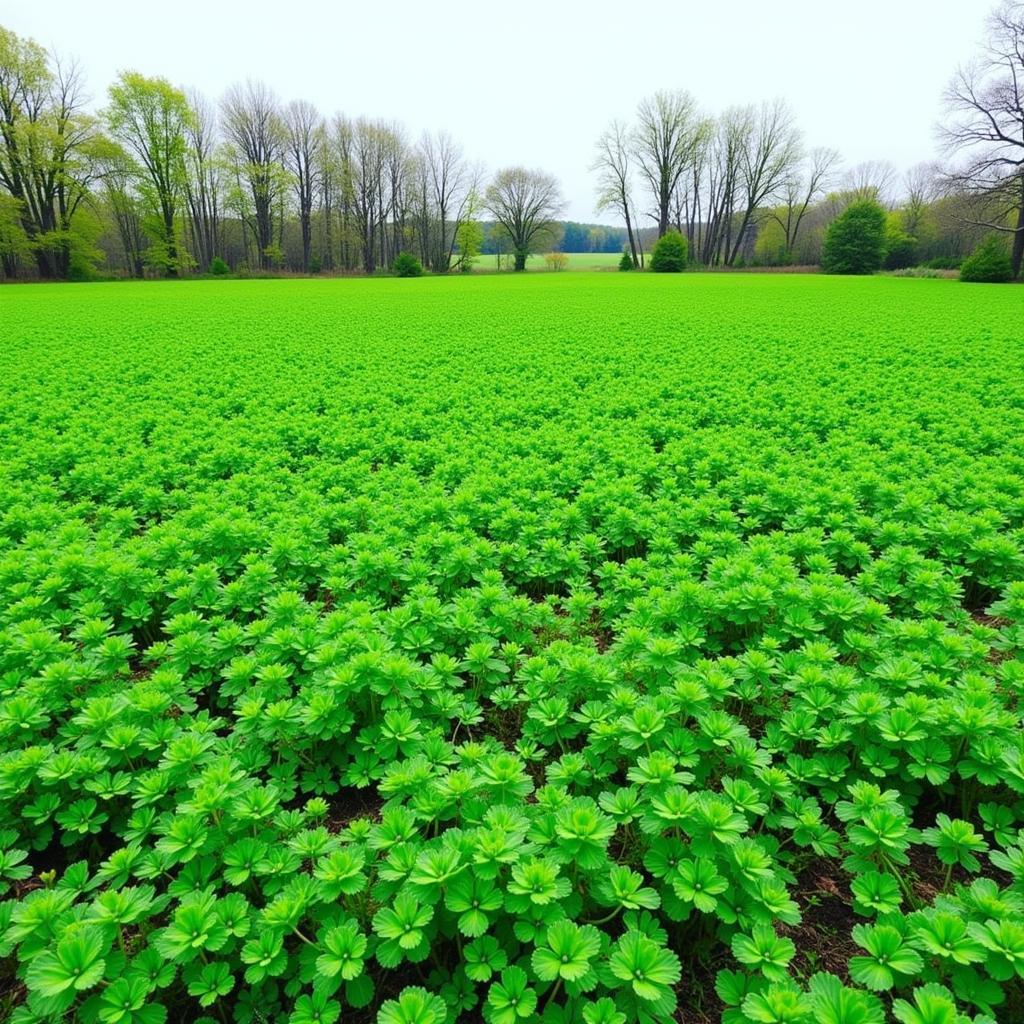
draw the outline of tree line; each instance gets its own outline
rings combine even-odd
[[[512,167],[485,186],[480,166],[469,162],[459,144],[443,131],[411,140],[402,124],[387,120],[324,116],[308,101],[281,102],[264,83],[251,81],[231,87],[217,104],[159,78],[128,71],[118,76],[99,115],[86,110],[82,69],[0,27],[0,266],[9,278],[30,267],[43,278],[68,278],[103,256],[100,243],[127,274],[207,272],[219,261],[265,271],[289,267],[302,271],[388,267],[400,250],[413,249],[428,268],[442,273],[479,248],[481,230],[475,219],[485,206],[506,217],[505,205],[487,202],[492,191],[511,180],[530,187],[536,175]],[[531,216],[543,220],[558,188],[553,183],[551,195]],[[286,236],[298,242],[286,255]]]
[[[710,268],[754,261],[766,264],[819,263],[826,227],[845,209],[858,202],[870,201],[888,210],[885,251],[893,269],[920,261],[957,262],[988,232],[1007,240],[1014,275],[1019,277],[1024,256],[1024,2],[1005,0],[989,17],[987,43],[981,54],[958,69],[945,95],[947,113],[940,132],[944,161],[918,164],[900,180],[892,164],[874,160],[842,172],[840,155],[835,149],[807,146],[788,105],[781,100],[732,107],[718,114],[707,114],[688,91],[661,91],[641,101],[632,124],[614,120],[597,140],[593,168],[599,179],[598,208],[612,212],[624,222],[633,265],[643,265],[643,236],[638,225],[652,219],[660,239],[671,227],[687,239],[690,261]]]
[[[623,228],[558,221],[564,206],[557,179],[542,170],[508,166],[489,177],[449,134],[427,132],[414,140],[399,121],[323,114],[308,100],[282,101],[261,81],[236,84],[217,101],[131,70],[119,74],[98,114],[87,109],[82,68],[0,27],[0,270],[6,278],[31,274],[50,279],[86,276],[95,265],[131,276],[217,271],[221,269],[375,272],[409,251],[434,273],[469,268],[479,252],[507,253],[514,268],[524,269],[528,255],[546,248],[601,252],[625,250],[638,267],[654,242],[672,228],[687,238],[689,261],[708,267],[818,263],[827,226],[852,203],[870,199],[887,209],[887,259],[894,265],[959,260],[990,232],[1005,240],[1018,276],[1024,247],[1024,2],[1006,0],[991,14],[986,50],[957,71],[949,87],[941,141],[946,162],[923,163],[901,176],[880,160],[844,170],[837,150],[807,145],[789,106],[778,99],[709,114],[688,91],[661,91],[640,101],[633,122],[613,121],[597,141],[592,166],[598,182],[597,209],[615,217]]]

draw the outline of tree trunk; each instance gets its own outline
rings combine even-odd
[[[325,271],[333,271],[334,267],[333,250],[333,207],[331,203],[327,201],[324,208],[324,247],[322,255],[322,266]]]
[[[35,256],[37,267],[40,278],[47,280],[54,280],[57,276],[53,267],[49,253],[41,248],[36,249]]]
[[[167,273],[169,277],[174,277],[178,276],[178,269],[177,265],[178,257],[174,231],[174,227],[173,214],[165,214],[164,220],[164,224],[167,242],[167,250],[168,262]]]
[[[526,267],[527,255],[528,255],[525,251],[517,250],[514,255],[514,271],[518,272],[525,271]]]
[[[637,248],[627,202],[623,201],[623,209],[631,253],[634,267],[639,267],[639,263],[637,253]]]
[[[304,210],[301,215],[301,224],[303,272],[309,274],[311,255],[311,214],[309,210]]]
[[[271,247],[273,235],[272,216],[269,197],[261,194],[254,202],[256,225],[257,261],[259,269],[266,270],[270,267],[269,257],[266,251]]]
[[[1022,264],[1024,264],[1024,196],[1018,211],[1016,230],[1013,240],[1011,255],[1013,274],[1015,279],[1021,277]]]

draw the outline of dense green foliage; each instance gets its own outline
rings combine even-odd
[[[962,281],[978,283],[1010,283],[1013,279],[1012,263],[1005,240],[998,235],[994,234],[987,237],[962,263],[960,275]]]
[[[886,213],[879,204],[870,200],[861,200],[851,204],[830,224],[826,233],[822,257],[822,268],[827,274],[860,275],[874,273],[882,267],[886,249]]]
[[[904,231],[898,222],[898,218],[891,217],[885,233],[885,255],[883,263],[884,268],[888,270],[898,270],[916,266],[919,262],[919,244],[917,239]]]
[[[978,291],[938,280],[611,274],[441,279],[48,286],[4,291],[0,383],[0,966],[12,1019],[151,1024],[180,1020],[504,1024],[670,1022],[697,1005],[730,1024],[957,1024],[1020,1020],[1024,947],[1024,553],[1024,381],[1015,290]]]
[[[619,260],[618,265],[619,271],[625,272],[634,270],[635,266],[631,252],[627,249],[624,249]]]
[[[962,264],[962,260],[955,258],[939,257],[926,261],[923,265],[926,269],[945,270],[959,270]]]
[[[688,244],[686,238],[678,231],[670,230],[655,243],[650,259],[650,269],[656,273],[672,273],[681,272],[686,269],[688,256]]]
[[[401,252],[395,259],[392,268],[396,276],[401,278],[418,277],[423,275],[423,266],[416,256],[408,252]]]
[[[584,224],[567,220],[561,227],[561,236],[558,247],[562,251],[568,253],[617,253],[627,241],[625,228],[596,224]]]

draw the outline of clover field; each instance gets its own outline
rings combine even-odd
[[[1024,1020],[1024,292],[944,281],[741,275],[549,275],[414,280],[200,282],[13,287],[0,291],[0,1020],[156,1024],[168,1021],[423,1024],[640,1024],[723,1020],[729,1024],[989,1024]]]

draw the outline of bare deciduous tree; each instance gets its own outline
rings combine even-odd
[[[411,174],[413,156],[404,126],[397,122],[389,122],[382,137],[384,160],[383,170],[384,176],[378,190],[380,205],[380,222],[382,229],[380,236],[380,261],[382,265],[390,266],[399,253],[405,248]]]
[[[284,133],[276,98],[266,85],[260,82],[248,81],[245,85],[232,87],[222,101],[223,129],[233,152],[236,165],[236,179],[243,190],[247,192],[251,213],[247,218],[256,241],[257,259],[261,268],[267,268],[271,263],[271,254],[274,243],[274,219],[284,185],[281,164],[284,142]]]
[[[524,271],[527,258],[536,248],[539,241],[552,232],[555,220],[563,206],[557,179],[542,171],[513,167],[500,170],[486,190],[485,206],[509,236],[514,256],[514,270]]]
[[[716,127],[711,119],[707,118],[701,132],[700,140],[693,153],[689,168],[681,179],[674,200],[676,219],[680,232],[686,235],[690,252],[696,260],[702,260],[707,233],[706,229],[709,212],[709,198],[706,189],[715,143]]]
[[[672,197],[681,178],[691,163],[694,153],[701,139],[704,123],[698,115],[696,102],[690,94],[684,91],[660,91],[641,101],[638,109],[638,122],[634,132],[634,148],[641,174],[654,200],[653,218],[657,221],[659,237],[669,229]]]
[[[989,39],[981,57],[959,69],[945,94],[949,117],[940,132],[948,154],[963,161],[949,173],[947,188],[977,197],[971,216],[974,223],[1011,235],[1011,255],[1014,275],[1019,277],[1024,259],[1024,2],[1005,0],[989,17]]]
[[[426,219],[420,225],[421,245],[425,263],[434,271],[445,272],[450,268],[458,231],[465,218],[480,184],[480,168],[471,166],[465,159],[461,146],[444,131],[434,135],[424,133],[418,149],[420,173],[422,177],[421,207],[426,213]]]
[[[751,127],[750,108],[733,108],[728,110],[715,122],[708,121],[709,129],[708,142],[702,163],[702,177],[697,178],[695,188],[705,190],[705,199],[702,205],[706,212],[707,223],[698,227],[701,238],[701,261],[708,265],[716,265],[726,259],[731,249],[736,205],[739,193],[743,156]]]
[[[827,191],[840,157],[837,150],[819,147],[812,150],[802,162],[791,170],[783,185],[780,198],[782,204],[771,215],[783,231],[786,253],[792,255],[804,219],[810,206]]]
[[[758,112],[751,111],[749,115],[750,130],[746,135],[740,162],[740,179],[743,205],[739,225],[727,262],[731,266],[736,260],[756,212],[770,197],[777,196],[799,159],[801,140],[790,109],[782,100],[764,103]]]
[[[919,236],[926,212],[931,204],[939,195],[940,176],[937,164],[930,162],[922,162],[909,169],[903,177],[903,198],[901,209],[902,227],[907,234],[915,238]]]
[[[144,270],[143,256],[144,238],[142,224],[143,210],[134,186],[138,173],[138,167],[128,154],[118,146],[113,146],[105,159],[102,176],[104,197],[114,221],[123,251],[124,263],[131,277],[142,278]]]
[[[284,159],[285,165],[291,176],[299,221],[302,249],[302,270],[309,272],[312,242],[312,216],[315,194],[318,187],[318,165],[317,156],[320,138],[323,129],[320,115],[312,103],[298,99],[288,104],[284,111],[283,122],[285,136]]]
[[[889,205],[897,178],[896,168],[887,160],[872,160],[860,163],[846,172],[840,185],[841,193],[847,203],[862,200],[870,200],[885,206]]]
[[[351,128],[348,170],[353,231],[361,250],[363,269],[370,274],[380,265],[386,263],[398,252],[392,252],[398,227],[391,217],[403,196],[405,185],[404,179],[408,155],[404,137],[396,126],[385,122],[358,119]],[[391,220],[392,232],[387,231]]]
[[[350,169],[351,177],[351,192],[355,229],[361,244],[363,266],[367,273],[371,273],[376,269],[377,253],[376,239],[378,228],[378,205],[377,192],[383,174],[383,157],[381,139],[381,127],[373,122],[360,118],[353,126]]]
[[[615,119],[598,140],[596,145],[597,153],[591,169],[598,171],[599,177],[597,207],[598,211],[611,210],[623,217],[634,266],[639,266],[638,249],[633,227],[632,208],[632,161],[630,131],[623,122]]]
[[[216,157],[217,135],[216,112],[207,99],[197,92],[190,92],[187,97],[192,113],[192,118],[185,128],[186,142],[186,171],[185,184],[194,256],[200,269],[207,272],[215,257],[221,254],[221,195],[220,164]]]
[[[354,127],[350,119],[338,114],[331,121],[326,131],[319,155],[322,206],[324,225],[324,267],[333,268],[336,251],[343,269],[350,270],[356,266],[356,242],[353,224],[353,190],[352,159]],[[337,228],[337,243],[335,243],[335,228]]]
[[[318,229],[318,243],[317,247],[322,270],[334,270],[334,214],[338,192],[338,167],[334,158],[330,127],[324,122],[318,135],[314,156],[315,173],[319,184],[318,198],[319,202],[317,223]]]

